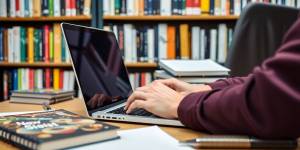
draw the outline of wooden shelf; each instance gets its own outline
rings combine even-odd
[[[204,15],[196,15],[194,16],[104,16],[103,18],[104,22],[105,20],[116,21],[120,20],[121,21],[181,21],[179,20],[188,21],[197,21],[201,20],[206,21],[210,21],[229,20],[236,20],[240,17],[238,16],[231,15],[229,16],[222,16]]]
[[[0,22],[43,22],[48,21],[46,22],[55,21],[87,21],[91,20],[91,16],[68,16],[54,17],[50,16],[52,17],[0,17]]]
[[[69,63],[37,63],[13,63],[1,62],[0,65],[0,67],[12,68],[17,67],[48,67],[55,68],[53,67],[64,68],[70,68],[73,66]],[[156,68],[157,66],[157,64],[155,63],[126,63],[125,65],[129,68]]]

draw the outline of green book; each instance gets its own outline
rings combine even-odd
[[[18,90],[21,90],[22,88],[22,70],[20,67],[18,70]]]
[[[49,0],[49,16],[54,16],[54,0]]]
[[[54,60],[54,38],[53,40],[54,37],[53,30],[51,27],[50,31],[49,36],[50,34],[49,40],[49,44],[50,58],[50,62],[53,62]]]
[[[120,14],[121,6],[121,0],[115,0],[115,14],[118,15]]]
[[[183,15],[187,14],[186,13],[186,0],[182,0],[182,6],[181,4],[182,8],[180,8],[182,12],[180,13]]]
[[[43,35],[42,31],[43,33],[42,29],[39,29],[39,34],[38,35],[39,39],[38,37],[39,50],[39,54],[38,58],[39,56],[39,61],[43,61],[43,41],[42,43]]]
[[[26,29],[24,27],[20,27],[20,40],[21,38],[20,43],[21,41],[20,45],[20,48],[21,62],[26,62]]]
[[[38,41],[39,37],[38,36],[39,32],[38,34],[39,30],[40,29],[35,29],[34,32],[34,61],[36,62],[40,60],[38,60],[39,52],[39,45]]]
[[[64,38],[62,38],[61,39],[61,56],[62,62],[66,62],[66,51]],[[63,37],[63,35],[61,36]]]

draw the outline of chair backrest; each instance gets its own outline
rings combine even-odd
[[[283,6],[267,4],[259,3],[252,3],[245,8],[236,24],[232,42],[229,48],[227,59],[225,65],[231,69],[231,76],[244,76],[250,73],[255,66],[260,65],[262,61],[269,57],[273,55],[274,53],[279,47],[286,32],[289,28],[296,20],[298,16],[299,9]]]

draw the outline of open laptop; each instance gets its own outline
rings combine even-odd
[[[177,126],[183,126],[180,121],[176,120],[160,118],[142,109],[137,109],[127,115],[124,110],[125,103],[127,99],[133,91],[129,80],[127,70],[124,64],[116,38],[113,32],[106,31],[94,28],[77,25],[66,23],[62,23],[61,25],[64,37],[66,41],[66,48],[69,49],[72,62],[73,70],[75,71],[76,79],[79,84],[79,89],[81,90],[86,108],[89,116],[96,119],[110,120],[130,122],[155,124]]]

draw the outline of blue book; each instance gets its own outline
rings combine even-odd
[[[24,8],[25,12],[24,10],[25,14],[24,12],[25,16],[25,17],[29,17],[30,16],[29,13],[29,0],[24,0],[24,3],[25,7],[24,5],[25,10]]]
[[[215,3],[214,5],[215,0],[210,0],[210,8],[209,13],[212,15],[214,15],[214,9]]]
[[[13,81],[12,79],[13,83],[12,82],[13,88],[11,89],[15,90],[18,90],[18,70],[17,69],[13,69],[12,71]]]
[[[3,29],[4,28],[0,27],[0,61],[3,61],[3,45],[4,47],[3,38]]]
[[[149,15],[153,15],[153,0],[148,0],[148,13]]]

